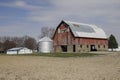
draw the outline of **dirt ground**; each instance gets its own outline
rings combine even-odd
[[[50,57],[32,56],[0,56],[0,80],[120,80],[120,53],[113,53],[115,54],[109,53],[111,54],[97,56],[91,57],[81,57],[73,58],[75,57],[66,58]]]

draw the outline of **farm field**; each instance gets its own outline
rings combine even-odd
[[[90,57],[54,57],[36,56],[28,56],[24,55],[20,56],[0,55],[0,80],[120,80],[120,52],[116,52],[112,53],[103,55],[98,55]]]

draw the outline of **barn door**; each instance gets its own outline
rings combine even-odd
[[[73,52],[76,52],[76,47],[77,46],[73,45]]]
[[[91,45],[91,51],[97,51],[97,48],[96,50],[95,45]]]
[[[63,45],[61,46],[62,52],[67,52],[67,45]]]

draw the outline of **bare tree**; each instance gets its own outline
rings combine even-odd
[[[5,51],[11,48],[12,48],[16,47],[16,43],[13,41],[6,40],[3,44],[4,50]]]
[[[43,27],[42,26],[41,31],[39,38],[43,38],[43,37],[47,36],[51,38],[53,37],[55,30],[55,28],[51,27]]]
[[[4,53],[3,43],[1,41],[0,44],[0,53]]]
[[[50,28],[49,31],[49,37],[52,39],[54,35],[55,31],[55,28]]]
[[[6,41],[7,40],[11,40],[11,37],[5,36],[4,37],[0,37],[0,42],[2,42],[2,43]]]
[[[13,40],[16,44],[16,47],[23,47],[24,45],[24,38],[22,37],[13,37],[12,42]]]
[[[0,42],[0,50],[3,49],[3,44],[4,43]]]
[[[31,49],[35,49],[36,47],[36,40],[33,38],[28,36],[18,37],[12,37],[8,36],[6,37],[5,35],[4,37],[0,37],[0,48],[6,50],[13,47],[23,47],[27,47]],[[3,44],[3,45],[2,46],[2,44]],[[13,45],[14,45],[15,46],[13,46]]]
[[[24,46],[28,48],[33,50],[36,49],[36,40],[34,38],[26,36],[26,38],[24,42]]]

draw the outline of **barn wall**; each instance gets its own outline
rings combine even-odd
[[[67,52],[74,52],[74,48],[75,48],[75,52],[87,52],[91,51],[91,46],[94,45],[97,51],[107,51],[108,49],[108,40],[106,39],[102,39],[88,38],[83,38],[77,37],[79,38],[74,37],[74,36],[72,32],[69,28],[69,27],[66,26],[68,25],[62,24],[57,28],[55,35],[54,36],[54,51],[57,52],[63,52],[63,48],[62,50],[61,46],[67,46]]]
[[[74,42],[75,40],[73,36],[73,35],[68,27],[64,26],[64,24],[61,24],[59,28],[57,30],[54,37],[54,45],[67,45],[76,44]]]
[[[97,51],[107,51],[108,49],[108,40],[106,39],[99,39],[85,38],[76,38],[76,43],[75,43],[77,47],[76,46],[77,50],[76,48],[77,52],[87,52],[91,51],[91,45],[94,45]]]

